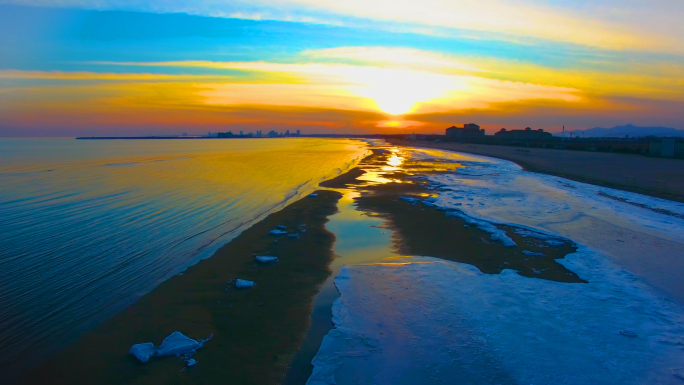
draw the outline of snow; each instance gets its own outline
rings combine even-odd
[[[684,360],[684,310],[678,305],[662,297],[647,284],[598,253],[582,247],[579,252],[558,261],[579,274],[588,284],[572,284],[525,278],[510,270],[494,275],[483,274],[470,265],[424,257],[412,257],[408,263],[346,266],[334,281],[341,295],[333,307],[334,329],[326,336],[314,361],[314,371],[307,384],[331,384],[372,383],[376,384],[453,383],[455,377],[462,383],[503,384],[682,384],[676,376]],[[623,335],[629,329],[636,335]]]
[[[565,238],[598,251],[667,293],[684,305],[684,280],[677,278],[673,272],[684,272],[684,204],[613,189],[573,181],[558,177],[524,171],[520,166],[505,160],[438,150],[414,149],[407,152],[407,156],[420,160],[452,161],[457,167],[454,173],[424,176],[439,195],[422,202],[446,211],[451,215],[458,216],[492,234],[492,239],[498,239],[510,246],[514,245],[496,225],[503,224],[517,226],[519,235],[539,237],[552,246],[559,246]]]
[[[518,236],[539,238],[552,247],[574,242],[579,251],[557,261],[588,283],[562,283],[524,277],[509,269],[499,274],[484,274],[471,265],[425,257],[402,258],[402,262],[345,266],[334,281],[341,295],[333,306],[334,329],[323,339],[308,384],[412,384],[453,383],[512,384],[681,384],[684,377],[684,289],[684,204],[524,171],[513,162],[440,150],[406,150],[406,156],[421,160],[454,161],[455,173],[424,176],[437,196],[418,200],[402,197],[406,201],[435,207],[489,233],[492,239],[511,247],[518,247],[499,225],[514,226]],[[524,249],[526,255],[540,255]]]

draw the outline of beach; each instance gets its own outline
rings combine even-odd
[[[650,157],[641,155],[534,148],[457,143],[420,142],[392,141],[393,144],[450,150],[504,159],[515,162],[529,171],[549,174],[578,181],[637,193],[684,203],[684,161],[677,159]]]
[[[444,151],[396,146],[370,142],[372,153],[349,172],[321,183],[315,195],[292,203],[241,233],[212,256],[170,279],[24,377],[22,383],[207,383],[284,384],[439,382],[457,377],[480,383],[546,383],[553,381],[608,383],[618,377],[626,383],[671,382],[677,380],[669,370],[679,357],[677,334],[684,316],[677,278],[684,267],[676,254],[684,249],[684,242],[677,234],[665,235],[675,226],[682,226],[678,204],[609,189],[598,190],[582,183],[530,173],[509,162]],[[134,343],[159,342],[175,330],[199,340],[214,335],[194,356],[198,366],[187,369],[184,361],[174,357],[153,358],[145,365],[127,352]],[[260,265],[253,254],[278,256],[276,264]],[[254,280],[255,288],[235,289],[234,278]],[[598,362],[595,373],[574,373],[576,365],[591,367]],[[587,233],[578,229],[600,221],[606,224]],[[282,225],[293,237],[268,234]],[[620,239],[611,239],[609,224],[623,233]],[[639,338],[624,337],[619,331],[634,329]],[[644,249],[652,253],[648,260],[637,258]],[[554,361],[570,354],[577,358],[566,362]],[[611,359],[620,350],[634,352]],[[592,318],[601,315],[601,328]]]

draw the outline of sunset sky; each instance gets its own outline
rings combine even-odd
[[[450,125],[476,122],[488,130],[531,127],[553,131],[628,124],[684,128],[684,0],[343,0],[252,0],[248,1],[202,0],[0,0],[0,136],[158,135],[214,131],[301,130],[306,133],[441,132]]]

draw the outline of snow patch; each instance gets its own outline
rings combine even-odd
[[[343,268],[335,283],[342,296],[333,305],[334,329],[326,336],[313,363],[315,369],[307,384],[398,383],[451,383],[457,378],[464,383],[503,384],[545,384],[556,383],[579,384],[681,384],[675,376],[684,361],[684,312],[681,307],[665,299],[636,277],[620,268],[598,253],[581,246],[578,252],[558,261],[588,280],[586,284],[572,284],[525,278],[510,269],[498,275],[483,274],[473,266],[430,258],[414,257],[406,264],[361,265]],[[620,334],[626,330],[632,330],[635,336]]]

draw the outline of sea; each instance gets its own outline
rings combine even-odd
[[[0,373],[11,375],[47,357],[172,276],[212,254],[255,222],[314,191],[320,182],[334,177],[354,167],[368,152],[365,142],[342,139],[296,138],[259,139],[113,140],[77,140],[69,138],[0,138]]]

